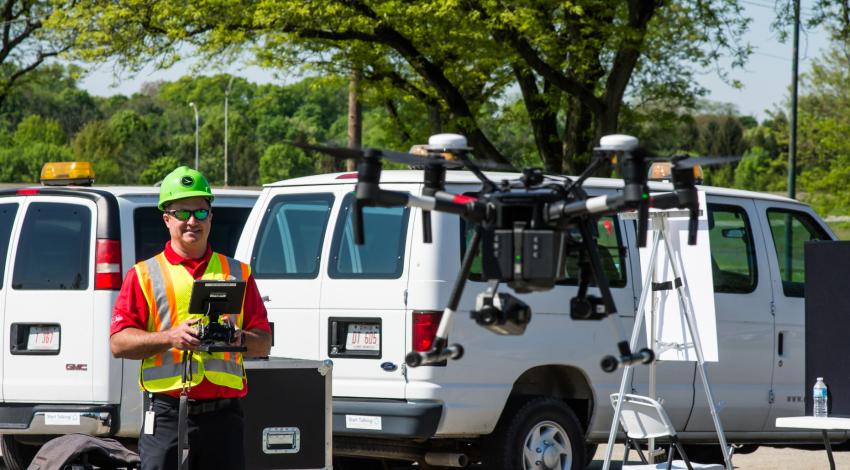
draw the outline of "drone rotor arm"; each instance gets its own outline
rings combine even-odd
[[[455,282],[446,307],[440,320],[434,341],[430,350],[422,352],[418,351],[412,351],[406,355],[405,360],[406,364],[411,367],[436,363],[449,359],[458,359],[462,356],[464,351],[462,346],[458,344],[448,346],[447,340],[452,318],[457,309],[475,257],[477,253],[482,237],[482,230],[479,226],[475,231],[463,259],[461,269]]]
[[[650,204],[652,208],[660,209],[664,210],[667,209],[679,208],[680,204],[678,195],[674,192],[670,192],[668,193],[658,194],[654,194],[650,196]]]
[[[623,209],[626,203],[624,196],[620,195],[613,196],[604,195],[571,202],[559,201],[548,205],[547,212],[547,220],[552,221],[556,221],[589,214],[602,215],[617,212]]]
[[[594,280],[599,291],[606,309],[606,313],[610,315],[617,312],[616,306],[614,302],[609,283],[602,264],[597,243],[593,239],[590,226],[590,220],[596,219],[586,219],[578,225],[582,235],[582,242],[589,258],[589,263]]]

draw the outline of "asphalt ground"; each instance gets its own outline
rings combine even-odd
[[[767,447],[763,446],[749,454],[741,454],[733,455],[732,463],[736,469],[749,470],[823,470],[829,468],[827,453],[823,447],[813,446],[804,449],[796,448]],[[850,469],[850,451],[833,451],[836,469]],[[602,470],[606,446],[600,445],[592,463],[586,470]],[[614,449],[611,470],[620,470],[623,453],[623,445],[616,445]],[[636,458],[634,451],[630,455],[630,460]]]
[[[812,446],[804,449],[796,448],[763,447],[758,448],[755,452],[748,454],[738,454],[733,456],[733,464],[736,469],[747,470],[779,470],[783,469],[804,470],[823,470],[829,468],[828,460],[826,452],[822,447]],[[850,451],[833,451],[836,469],[850,469]],[[602,470],[606,445],[600,445],[592,463],[586,470]],[[611,470],[621,470],[622,465],[623,445],[617,445],[613,453]],[[417,470],[418,466],[409,466],[401,467],[393,470]],[[0,470],[7,470],[6,465],[0,465]],[[375,470],[384,469],[379,464]],[[635,459],[633,451],[630,456]]]

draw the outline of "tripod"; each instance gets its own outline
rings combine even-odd
[[[683,275],[681,252],[670,240],[669,218],[683,216],[682,211],[660,211],[650,213],[654,231],[648,270],[641,293],[630,343],[631,350],[635,349],[644,317],[647,296],[652,290],[653,280],[657,267],[658,249],[663,239],[667,261],[672,268],[674,279],[670,287],[676,290],[679,300],[680,310],[684,316],[697,358],[699,372],[721,448],[727,470],[732,470],[730,456],[722,426],[716,409],[707,375],[701,342],[697,331],[696,320],[691,307],[690,294],[687,280]],[[614,445],[619,424],[623,400],[619,399],[616,404],[603,466],[603,470],[609,470]],[[618,396],[623,397],[632,377],[632,365],[625,365]],[[655,394],[655,363],[650,364],[650,396]],[[650,329],[650,338],[649,347],[654,349],[658,346],[655,336],[655,329],[653,325]],[[654,323],[656,312],[652,310],[650,321]],[[650,448],[655,443],[651,441]]]

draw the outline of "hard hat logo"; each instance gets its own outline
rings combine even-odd
[[[176,200],[194,197],[203,197],[208,199],[211,203],[214,198],[211,191],[209,183],[205,176],[201,173],[193,169],[186,166],[182,166],[177,168],[167,175],[163,180],[160,187],[160,194],[158,206],[159,210],[164,210],[166,205]]]

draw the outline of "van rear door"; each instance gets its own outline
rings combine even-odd
[[[339,207],[334,216],[335,221],[321,294],[320,355],[334,360],[334,395],[345,397],[377,397],[402,400],[405,396],[404,358],[407,351],[405,343],[405,315],[408,275],[407,254],[410,250],[411,236],[409,229],[414,212],[404,207],[363,207],[365,245],[355,245],[351,220],[352,185],[338,188]],[[419,185],[383,184],[382,189],[413,192],[419,190]]]
[[[771,279],[766,248],[762,234],[765,229],[762,225],[754,201],[748,198],[708,195],[709,236],[717,327],[719,362],[707,363],[707,375],[724,431],[756,432],[763,429],[768,416],[773,340],[773,317],[771,313]],[[695,380],[694,410],[687,424],[686,431],[713,431],[714,427],[701,380]],[[701,288],[698,280],[689,279],[690,289]]]
[[[19,210],[23,202],[23,198],[19,197],[8,197],[0,200],[0,319],[5,318],[5,297],[6,293],[9,289],[9,278],[11,271],[9,268],[10,263],[7,263],[11,238]],[[9,334],[0,334],[0,349],[6,351]],[[3,377],[3,362],[0,362],[0,377]],[[0,386],[0,401],[4,400],[2,388]]]
[[[93,307],[95,236],[93,225],[97,213],[95,203],[89,199],[43,196],[27,197],[21,206],[22,219],[11,247],[10,270],[7,280],[4,325],[4,336],[11,341],[3,350],[3,394],[6,402],[53,403],[89,402],[93,400],[93,376],[107,373],[93,368]]]
[[[248,237],[254,244],[240,250],[238,256],[249,261],[260,292],[265,302],[273,332],[272,355],[310,359],[321,359],[328,357],[320,351],[320,330],[318,313],[321,287],[320,270],[328,224],[336,196],[330,191],[314,187],[272,188],[260,203],[263,211],[256,236]]]
[[[765,228],[764,233],[772,281],[774,314],[772,386],[771,391],[773,399],[766,429],[775,430],[775,422],[778,417],[805,415],[804,400],[807,387],[811,387],[812,383],[803,383],[805,376],[805,301],[803,288],[805,283],[804,243],[814,240],[828,240],[832,238],[813,211],[808,207],[788,202],[769,200],[756,200],[759,215]]]

